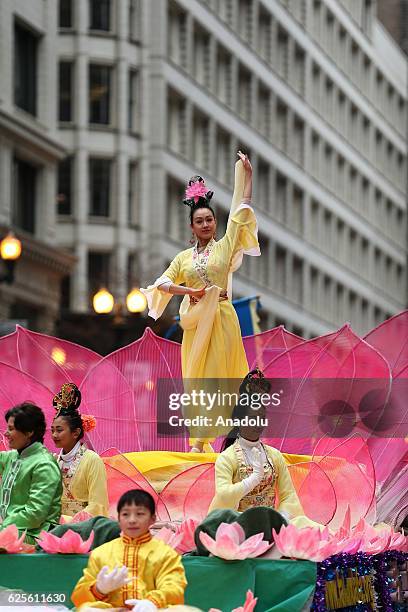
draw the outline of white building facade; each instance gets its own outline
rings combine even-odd
[[[90,296],[104,284],[121,300],[133,284],[146,285],[154,280],[178,251],[189,246],[188,210],[180,203],[187,178],[199,172],[214,190],[220,230],[225,226],[231,195],[234,163],[239,147],[249,153],[254,167],[254,199],[260,228],[261,258],[248,258],[235,277],[235,296],[260,295],[265,314],[264,329],[283,322],[289,330],[309,338],[350,321],[357,332],[364,333],[406,305],[406,58],[375,18],[375,3],[365,0],[60,0],[58,44],[59,97],[58,108],[60,142],[70,155],[58,166],[58,242],[71,250],[78,262],[70,283],[71,309],[84,312],[90,308]]]
[[[74,257],[60,248],[56,233],[56,207],[55,202],[57,166],[67,153],[59,141],[56,116],[57,91],[55,59],[57,55],[56,6],[54,0],[3,0],[0,4],[0,73],[1,77],[0,100],[0,240],[11,229],[15,231],[22,243],[22,255],[16,265],[15,281],[10,285],[0,284],[0,318],[24,320],[33,328],[51,332],[59,315],[61,279],[69,274],[75,264]]]

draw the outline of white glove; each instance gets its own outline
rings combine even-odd
[[[251,491],[257,486],[259,485],[264,475],[264,469],[261,451],[255,447],[252,451],[252,462],[251,460],[253,471],[250,476],[243,480],[244,488],[244,496]]]
[[[96,587],[97,591],[104,595],[105,595],[119,588],[132,581],[134,578],[128,578],[128,570],[126,566],[116,567],[110,573],[108,566],[104,566],[98,573],[96,583]]]
[[[125,604],[134,606],[132,609],[133,612],[155,612],[158,610],[154,603],[149,600],[144,599],[142,600],[134,599],[130,599],[125,601]]]

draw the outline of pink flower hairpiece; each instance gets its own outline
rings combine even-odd
[[[187,187],[185,194],[187,200],[191,200],[193,199],[196,204],[201,197],[206,197],[207,193],[207,189],[204,181],[196,181]]]

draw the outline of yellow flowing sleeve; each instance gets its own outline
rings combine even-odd
[[[227,452],[223,452],[217,459],[215,463],[215,495],[210,505],[209,512],[218,509],[232,509],[237,510],[240,502],[245,493],[243,481],[233,482],[235,467],[233,458],[227,456]]]
[[[277,493],[279,504],[276,509],[280,512],[287,514],[289,519],[291,519],[297,516],[304,515],[303,510],[293,484],[285,461],[283,455],[274,448],[272,452],[268,448],[268,453],[272,460],[277,473]]]
[[[149,307],[148,315],[157,320],[162,314],[173,296],[170,293],[160,290],[160,286],[166,283],[181,284],[185,281],[182,272],[182,260],[184,251],[176,256],[162,276],[157,279],[154,284],[149,286],[145,289],[141,288],[141,292],[145,294]]]
[[[166,608],[170,606],[184,603],[184,592],[187,585],[184,568],[179,554],[166,545],[163,548],[163,553],[161,554],[160,563],[158,570],[155,576],[155,584],[156,588],[146,594],[145,598],[153,602],[159,608]]]
[[[108,516],[108,509],[109,505],[107,487],[107,480],[105,466],[101,458],[95,453],[90,453],[90,458],[88,461],[88,468],[86,474],[86,481],[88,493],[88,505],[84,510],[93,516]]]
[[[243,198],[245,183],[245,172],[243,164],[240,159],[235,166],[235,183],[230,212],[225,237],[228,243],[233,260],[232,271],[235,271],[241,264],[243,255],[246,254],[254,256],[260,256],[260,251],[258,241],[258,228],[255,214],[250,201]]]

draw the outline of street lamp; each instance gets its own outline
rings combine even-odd
[[[120,317],[124,309],[124,304],[120,301],[116,302],[112,294],[105,288],[101,288],[93,297],[93,308],[97,314],[108,314],[115,310],[115,314]],[[127,310],[131,313],[141,313],[146,309],[147,303],[145,295],[138,289],[134,287],[126,297],[126,304]]]
[[[20,240],[17,239],[12,232],[9,232],[5,238],[0,242],[0,254],[6,268],[6,272],[2,275],[0,275],[0,282],[4,282],[8,284],[12,284],[14,280],[14,272],[16,260],[21,256],[22,249]]]
[[[93,297],[93,308],[97,314],[108,314],[113,311],[114,303],[114,298],[112,294],[105,288],[101,288]]]
[[[145,296],[139,289],[135,288],[127,295],[126,301],[126,305],[129,312],[134,313],[140,313],[145,310],[147,305],[147,301]]]

